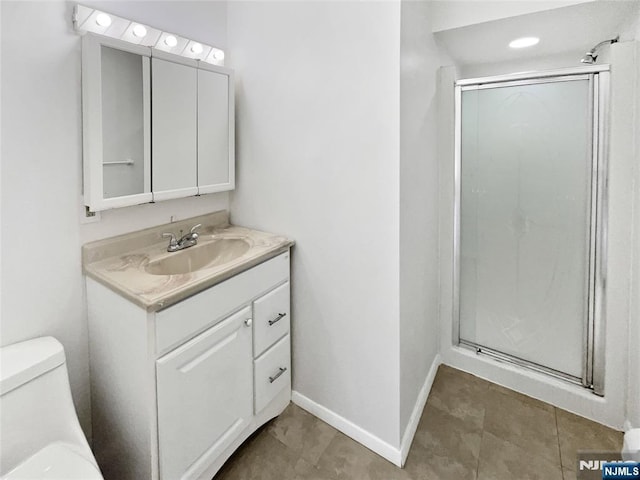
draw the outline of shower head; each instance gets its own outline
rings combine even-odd
[[[594,64],[598,56],[595,52],[601,46],[607,44],[612,44],[618,42],[620,36],[616,36],[615,38],[603,41],[599,43],[584,55],[580,61],[585,64]]]

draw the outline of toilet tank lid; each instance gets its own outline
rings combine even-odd
[[[62,344],[53,337],[41,337],[30,340],[5,346],[0,348],[0,396],[61,365],[65,362],[65,356]]]

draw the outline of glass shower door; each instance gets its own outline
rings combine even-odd
[[[593,143],[593,75],[572,76],[478,85],[462,87],[460,93],[458,283],[459,341],[480,350],[486,350],[581,381],[584,379],[593,293],[594,214]]]

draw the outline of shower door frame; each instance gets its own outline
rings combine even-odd
[[[454,214],[453,297],[453,343],[458,346],[474,350],[477,354],[484,354],[497,360],[552,376],[591,389],[596,395],[604,396],[605,349],[605,304],[607,232],[608,213],[607,206],[608,163],[607,152],[607,119],[609,104],[609,65],[593,65],[589,66],[536,72],[530,72],[459,80],[455,82]],[[591,142],[591,183],[588,233],[589,237],[587,318],[583,338],[583,372],[580,378],[465,340],[460,338],[460,251],[461,187],[462,91],[588,79],[590,86],[589,109],[592,121]]]

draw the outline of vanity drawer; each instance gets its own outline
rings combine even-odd
[[[290,343],[290,337],[288,334],[260,357],[254,361],[254,394],[255,396],[254,411],[256,415],[283,389],[290,388],[291,382],[291,366]]]
[[[289,253],[286,252],[245,271],[221,283],[211,287],[157,313],[156,318],[156,355],[159,356],[220,321],[230,313],[245,305],[249,305],[253,299],[267,292],[275,286],[289,278]]]
[[[289,281],[256,300],[254,304],[253,317],[254,315],[254,356],[257,357],[260,355],[278,340],[289,332],[290,324],[290,288]]]

